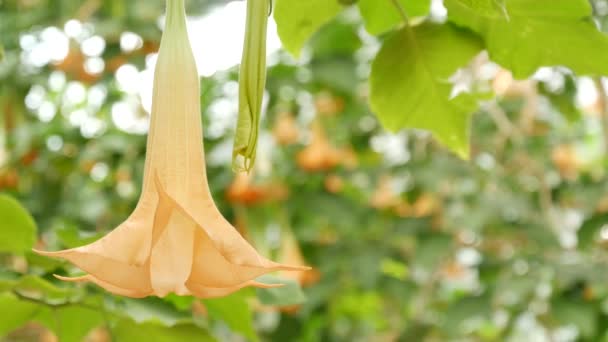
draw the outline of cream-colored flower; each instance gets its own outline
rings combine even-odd
[[[59,277],[68,281],[90,281],[115,294],[131,297],[164,296],[172,292],[181,295],[192,295],[205,298],[223,296],[246,286],[272,287],[255,281],[258,276],[277,270],[306,270],[306,267],[292,267],[273,262],[259,255],[220,213],[211,196],[206,176],[199,97],[199,80],[187,33],[183,0],[167,0],[166,28],[162,38],[155,74],[151,123],[147,144],[143,189],[138,205],[128,219],[106,236],[91,244],[77,248],[55,252],[36,251],[43,255],[66,259],[89,274],[75,278]]]

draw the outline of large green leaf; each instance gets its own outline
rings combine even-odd
[[[449,25],[426,24],[413,28],[404,28],[391,35],[385,42],[373,63],[370,79],[370,100],[372,109],[386,128],[393,131],[405,128],[416,128],[430,130],[444,144],[462,156],[466,155],[468,148],[468,127],[469,115],[477,106],[470,94],[462,94],[451,99],[452,84],[448,80],[458,68],[463,66],[476,54],[481,50],[481,42],[473,35]]]
[[[0,252],[17,253],[22,253],[31,249],[36,241],[36,233],[37,229],[34,221],[30,214],[14,199],[8,195],[0,194],[0,224]]]
[[[284,47],[295,56],[298,57],[302,48],[308,39],[322,26],[338,14],[341,10],[341,6],[337,0],[276,0],[274,12],[274,16],[277,26],[277,30]]]
[[[171,327],[166,327],[152,323],[138,324],[128,320],[121,320],[113,330],[113,333],[117,342],[148,341],[146,342],[198,342],[215,341],[206,331],[191,324],[181,324]]]
[[[608,75],[608,36],[598,31],[591,19],[591,6],[587,0],[513,0],[506,1],[486,0],[446,0],[445,4],[448,9],[449,20],[472,29],[484,37],[486,45],[492,59],[503,66],[511,70],[516,77],[525,78],[542,66],[566,66],[579,74]]]
[[[398,10],[389,0],[358,0],[358,6],[361,14],[365,22],[365,26],[368,32],[375,35],[380,34],[395,28],[398,24],[403,22]],[[409,17],[425,16],[429,13],[431,0],[398,0]]]
[[[224,321],[234,332],[241,333],[249,341],[257,341],[258,339],[253,326],[253,313],[247,301],[247,293],[250,291],[240,291],[229,296],[221,298],[207,299],[203,301],[210,317]]]
[[[18,328],[33,318],[33,317],[42,307],[34,303],[21,301],[14,295],[7,293],[0,293],[0,337],[2,337],[13,330]]]

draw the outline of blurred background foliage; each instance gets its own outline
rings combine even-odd
[[[173,296],[135,300],[110,295],[91,285],[60,283],[51,274],[73,275],[79,272],[67,264],[30,253],[30,247],[53,250],[77,246],[98,238],[129,215],[140,193],[148,114],[137,87],[149,86],[145,80],[159,43],[164,1],[84,0],[0,0],[0,44],[4,52],[0,67],[0,330],[3,341],[411,341],[608,341],[608,106],[601,80],[576,76],[563,67],[541,68],[529,79],[517,80],[482,53],[457,74],[459,84],[490,94],[472,118],[470,160],[464,161],[438,144],[428,132],[412,130],[386,133],[368,107],[368,79],[371,61],[383,40],[366,32],[358,10],[351,8],[330,21],[309,42],[299,62],[280,49],[271,55],[257,167],[251,176],[232,174],[230,164],[238,91],[236,67],[201,77],[201,99],[208,173],[216,201],[223,212],[262,253],[281,261],[311,265],[315,270],[301,274],[279,274],[265,281],[287,281],[285,289],[243,290],[226,298],[207,300]],[[193,0],[186,2],[190,16],[202,17],[226,5],[226,1]],[[607,0],[593,1],[596,22],[606,29]],[[200,32],[204,35],[222,36],[222,32]]]

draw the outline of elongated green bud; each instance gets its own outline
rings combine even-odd
[[[261,110],[266,78],[266,47],[267,25],[270,8],[270,0],[248,0],[245,38],[239,78],[239,114],[236,129],[236,133],[233,151],[233,170],[238,171],[250,171],[255,161]]]

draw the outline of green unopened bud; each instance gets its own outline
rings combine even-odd
[[[270,12],[270,0],[248,0],[245,38],[239,78],[239,114],[236,129],[236,133],[233,151],[233,170],[238,171],[250,171],[255,162],[259,125],[266,78],[266,41],[268,16]]]

